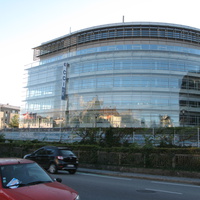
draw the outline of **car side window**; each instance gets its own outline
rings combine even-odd
[[[55,151],[52,149],[46,149],[47,154],[49,155],[53,155]]]
[[[42,149],[38,150],[35,154],[38,156],[42,155],[46,155],[47,153],[45,149]]]
[[[61,150],[63,156],[74,156],[74,153],[72,151],[68,150]]]

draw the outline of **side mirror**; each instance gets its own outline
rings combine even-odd
[[[62,179],[60,178],[55,178],[54,180],[61,183],[62,181]]]
[[[28,159],[29,158],[31,154],[28,154],[23,157],[24,159]]]

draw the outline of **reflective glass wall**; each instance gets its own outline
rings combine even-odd
[[[163,126],[168,127],[188,125],[191,126],[199,124],[199,108],[200,102],[199,98],[200,82],[199,76],[200,68],[199,59],[196,55],[180,52],[172,53],[168,51],[159,52],[153,49],[149,50],[120,50],[116,53],[116,51],[93,53],[89,55],[84,54],[85,62],[81,56],[77,62],[71,62],[70,66],[69,83],[69,122],[71,126],[86,127],[106,126],[125,127],[156,127]],[[187,110],[186,116],[182,116],[181,110]]]
[[[200,123],[200,58],[199,31],[195,29],[190,31],[188,27],[179,26],[178,28],[164,24],[148,26],[129,24],[124,24],[117,27],[106,26],[85,31],[81,31],[48,43],[35,48],[35,56],[40,58],[38,65],[27,69],[27,79],[25,107],[25,111],[32,113],[37,113],[36,121],[40,119],[38,123],[42,124],[41,119],[47,122],[53,127],[125,127],[164,127],[187,126],[198,126]],[[65,81],[66,85],[65,91],[66,95],[65,99],[62,98],[62,90],[63,78],[62,73],[64,63],[67,63],[66,77]]]
[[[22,115],[21,120],[21,128],[48,128],[64,126],[63,125],[66,114],[66,101],[61,101],[62,89],[62,81],[63,75],[62,77],[63,62],[57,62],[55,63],[47,64],[35,66],[27,69],[26,72],[26,77],[27,81],[25,89],[25,101],[21,111]]]

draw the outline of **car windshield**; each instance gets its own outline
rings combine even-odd
[[[42,183],[53,182],[52,178],[40,167],[35,163],[27,163],[29,164],[24,164],[6,165],[0,166],[1,179],[3,187],[6,188],[18,188],[18,187],[31,185],[38,184]]]

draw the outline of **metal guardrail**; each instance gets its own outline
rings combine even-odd
[[[8,128],[0,129],[0,133],[11,132],[56,132],[54,131],[58,132],[62,132],[71,131],[73,129],[74,131],[74,128],[61,128],[58,127],[54,128]]]
[[[5,139],[10,140],[34,140],[52,142],[64,142],[68,143],[79,142],[83,139],[77,134],[76,134],[79,129],[75,128],[23,128],[19,129],[19,128],[8,129],[9,128],[0,130],[0,135],[3,135]],[[156,129],[149,129],[145,130],[141,133],[133,132],[134,133],[128,135],[121,140],[121,142],[137,143],[140,145],[144,145],[146,141],[145,142],[146,138],[147,138],[152,141],[152,142],[155,146],[159,145],[162,141],[166,142],[166,145],[170,140],[174,145],[181,146],[185,146],[200,147],[200,133],[199,128],[194,128],[189,130],[184,129],[180,131],[179,132],[174,129],[174,133],[167,132],[167,131],[163,133],[159,132],[158,133]],[[97,131],[97,139],[99,134]],[[184,130],[185,132],[182,131]]]
[[[77,142],[81,141],[81,139],[78,135],[74,134],[73,133],[71,129],[60,129],[54,128],[52,129],[11,129],[3,130],[0,132],[0,136],[2,134],[6,140],[35,140],[49,142],[63,142],[70,143]]]

